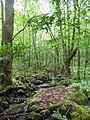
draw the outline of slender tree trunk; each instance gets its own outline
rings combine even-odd
[[[80,36],[80,7],[78,3],[78,0],[77,0],[77,4],[78,12],[78,31],[79,37],[77,43],[77,47],[78,59],[78,66],[77,75],[77,79],[80,80],[80,51],[79,44],[80,40],[79,42]]]
[[[3,30],[4,27],[3,27],[3,24],[4,24],[4,10],[3,10],[3,1],[1,0],[2,39],[4,34],[3,32],[5,31]],[[3,66],[2,66],[2,60],[0,60],[0,83],[2,83],[2,77],[3,77]],[[2,54],[0,54],[1,59],[3,57],[3,53]],[[3,42],[1,42],[1,48],[3,44]],[[2,40],[3,41],[3,40]]]
[[[68,48],[67,55],[67,59],[68,60],[68,56],[69,57],[71,53],[70,48],[70,23],[69,19],[70,19],[69,6],[69,2],[71,1],[67,0],[67,29],[68,33],[67,37],[68,41]],[[68,77],[70,74],[70,66],[71,62],[72,61],[67,61],[66,64],[67,69],[68,73]]]
[[[74,0],[74,16],[73,21],[73,25],[72,38],[72,42],[71,51],[72,51],[74,47],[74,43],[75,33],[75,27],[76,15],[76,0]]]
[[[85,57],[84,70],[84,80],[86,77],[86,70],[88,63],[89,60],[88,59],[89,54],[88,56],[89,48],[89,39],[85,30],[85,38],[87,41],[86,49],[85,53]],[[86,22],[85,27],[86,25],[86,29],[88,29],[87,24]]]
[[[61,71],[61,72],[67,76],[68,76],[68,73],[66,65],[67,53],[65,41],[63,36],[62,23],[62,18],[61,7],[60,9],[61,5],[60,7],[61,3],[60,4],[57,2],[58,9],[58,13],[60,13],[56,16],[58,17],[58,20],[60,23],[59,22],[60,26],[60,32],[59,36],[60,36],[62,42],[63,56],[63,65]]]
[[[39,68],[38,61],[39,61],[38,58],[37,50],[36,41],[36,32],[34,30],[33,34],[33,38],[31,39],[33,39],[33,43],[34,53],[36,61],[35,65],[35,69],[36,71],[38,66]]]

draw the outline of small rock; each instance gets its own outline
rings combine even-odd
[[[46,83],[43,84],[38,86],[38,88],[45,88],[50,87],[50,84]]]
[[[24,111],[24,105],[20,104],[15,104],[13,105],[5,111],[7,113],[5,114],[11,115],[20,113]]]

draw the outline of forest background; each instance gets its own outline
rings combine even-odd
[[[1,16],[0,25],[1,23],[0,30],[0,75],[1,81],[0,79],[1,84],[11,84],[12,79],[15,79],[17,76],[25,78],[35,74],[43,75],[52,72],[53,74],[51,76],[56,79],[55,77],[57,73],[58,74],[61,75],[68,79],[72,81],[77,80],[89,81],[90,77],[90,1],[88,0],[17,0],[13,1],[7,0],[3,1],[1,0],[1,5],[0,10]],[[14,25],[14,30],[13,28]]]

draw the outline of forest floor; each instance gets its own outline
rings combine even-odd
[[[1,86],[0,89],[0,120],[90,120],[90,98],[87,97],[84,93],[80,91],[78,87],[77,88],[77,89],[69,87],[68,82],[65,82],[64,78],[60,75],[56,78],[60,81],[57,82],[55,78],[55,80],[46,75],[34,75],[30,78],[26,78],[18,77],[14,80],[14,84],[6,87],[5,86]]]

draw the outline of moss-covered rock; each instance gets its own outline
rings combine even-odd
[[[42,117],[41,116],[40,114],[33,111],[29,113],[28,118],[31,120],[37,120]]]
[[[87,98],[84,94],[73,88],[71,88],[63,86],[55,86],[57,87],[48,88],[41,91],[36,95],[28,102],[28,106],[29,116],[32,116],[33,118],[33,120],[36,120],[36,115],[38,119],[40,117],[45,118],[43,117],[52,115],[53,111],[57,109],[58,108],[61,114],[67,116],[67,118],[71,118],[73,120],[80,120],[80,115],[82,118],[82,120],[87,120],[85,119],[89,120],[90,119],[90,115],[89,113],[82,105],[86,104],[87,100]],[[34,113],[34,118],[33,116]]]
[[[1,112],[7,109],[9,106],[8,102],[4,99],[6,98],[0,97],[0,112]]]
[[[50,111],[47,109],[43,110],[40,112],[41,115],[45,117],[46,116],[50,114]]]
[[[83,106],[82,104],[82,108],[84,108],[90,115],[90,106]]]
[[[36,98],[34,98],[28,102],[28,111],[31,111],[36,109],[37,107],[35,104],[34,106],[35,102],[39,99]]]
[[[11,92],[14,88],[14,86],[12,85],[7,85],[9,86],[5,86],[1,91],[0,89],[0,96],[1,96],[11,93]]]
[[[61,106],[60,105],[59,103],[50,103],[50,105],[48,109],[49,109],[51,113],[52,112]]]
[[[81,120],[79,119],[84,120],[89,120],[90,118],[90,114],[81,106],[76,103],[71,101],[72,100],[65,100],[64,102],[64,106],[66,107],[64,107],[67,112],[67,116],[71,116],[72,120]]]
[[[79,104],[80,105],[82,105],[86,103],[87,102],[87,98],[85,94],[81,92],[74,92],[74,94],[73,92],[69,98],[71,100]]]
[[[24,106],[21,104],[15,104],[13,105],[5,111],[7,115],[8,113],[8,115],[20,113],[24,111]]]
[[[25,84],[19,80],[15,80],[14,82],[14,86],[18,89],[21,89],[26,90],[26,84]]]
[[[43,84],[43,81],[41,80],[36,80],[35,79],[34,84],[37,85]]]
[[[28,118],[31,120],[41,120],[45,118],[46,118],[46,115],[47,117],[50,113],[51,112],[47,109],[45,110],[43,110],[40,112],[33,111],[29,113]]]

